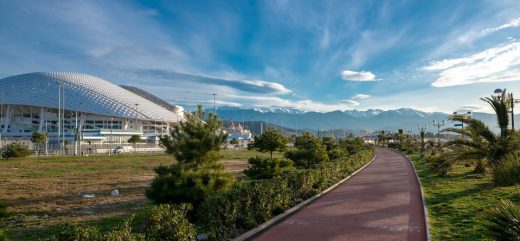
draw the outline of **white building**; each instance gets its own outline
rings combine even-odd
[[[17,140],[25,141],[30,139],[32,133],[37,131],[47,134],[50,146],[59,146],[64,143],[88,144],[126,143],[130,136],[137,134],[142,136],[143,142],[155,143],[162,134],[169,133],[171,126],[184,119],[184,111],[182,107],[170,104],[140,89],[127,87],[123,88],[100,78],[86,74],[63,72],[40,72],[18,75],[0,79],[0,147],[8,141]]]

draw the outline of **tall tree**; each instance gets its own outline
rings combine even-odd
[[[273,129],[269,129],[259,136],[255,136],[254,141],[251,147],[258,151],[263,152],[269,152],[271,162],[273,159],[273,152],[278,151],[282,152],[286,150],[288,141],[286,137],[279,132]]]

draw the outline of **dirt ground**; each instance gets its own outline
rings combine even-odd
[[[6,221],[0,224],[0,228],[6,228],[20,232],[48,227],[62,221],[63,217],[79,222],[94,222],[108,218],[127,215],[149,203],[144,194],[154,176],[154,166],[173,164],[173,157],[163,154],[155,154],[153,155],[112,156],[69,157],[49,158],[32,158],[13,160],[0,160],[0,199],[6,203],[9,216]],[[226,159],[221,161],[227,170],[239,176],[248,165],[244,157],[236,160]],[[111,190],[118,189],[120,196],[111,196]],[[89,199],[84,194],[96,196]],[[233,156],[224,154],[224,158]]]

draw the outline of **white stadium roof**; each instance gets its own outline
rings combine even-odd
[[[146,120],[177,122],[179,118],[178,114],[168,110],[148,100],[125,89],[100,78],[82,73],[62,72],[39,72],[33,73],[23,74],[0,79],[0,92],[3,92],[3,104],[36,106],[58,109],[58,84],[63,84],[65,100],[64,109],[72,111],[77,111],[107,116]],[[178,109],[182,112],[182,107]]]

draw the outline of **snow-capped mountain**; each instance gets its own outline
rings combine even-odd
[[[353,109],[354,110],[348,110],[344,111],[346,114],[352,117],[356,118],[365,119],[373,117],[378,115],[382,113],[383,111],[384,110],[374,109],[370,109],[365,111],[361,111]]]
[[[451,127],[454,123],[448,121],[449,114],[438,112],[424,112],[419,110],[408,108],[403,108],[392,110],[369,109],[364,111],[356,110],[336,111],[324,113],[316,112],[308,112],[279,107],[246,109],[237,107],[217,107],[217,114],[220,118],[227,121],[232,120],[237,122],[248,121],[256,121],[265,122],[282,126],[289,128],[319,130],[336,129],[350,130],[356,132],[367,129],[374,130],[396,130],[400,128],[416,130],[418,125],[425,126],[432,132],[438,131],[432,124],[433,120],[440,121],[445,120],[447,124],[443,127]],[[495,115],[484,113],[474,113],[473,116],[484,121],[492,128],[496,127]],[[211,112],[213,109],[206,109]]]

